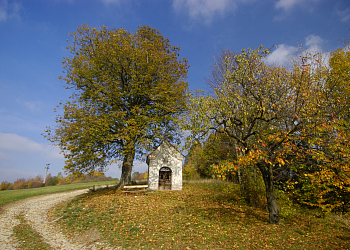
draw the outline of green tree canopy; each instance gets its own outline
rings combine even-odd
[[[74,90],[70,99],[63,104],[64,113],[56,117],[57,126],[53,129],[48,128],[44,135],[52,142],[59,146],[64,153],[66,160],[65,170],[74,174],[85,173],[94,170],[103,171],[110,163],[122,161],[122,173],[120,185],[130,182],[131,178],[132,165],[135,155],[139,157],[156,146],[165,138],[172,140],[178,140],[178,127],[175,122],[179,114],[184,111],[188,86],[186,80],[188,65],[186,59],[179,59],[179,47],[171,46],[168,39],[163,37],[158,30],[147,26],[140,26],[138,30],[132,33],[121,28],[117,29],[108,29],[107,27],[95,28],[84,25],[71,34],[73,41],[68,47],[72,56],[64,59],[63,64],[65,76],[60,77],[66,84],[66,88]]]
[[[213,164],[217,164],[223,161],[228,160],[232,160],[237,158],[235,148],[232,143],[232,141],[227,135],[220,133],[213,133],[209,135],[208,139],[203,142],[203,146],[201,142],[193,144],[189,150],[184,163],[183,174],[184,178],[212,178],[212,173],[210,170],[210,166]]]
[[[134,172],[132,175],[132,180],[134,181],[138,179],[140,175],[140,173],[138,172]]]
[[[317,57],[301,56],[302,63],[296,63],[294,68],[290,69],[265,65],[265,58],[271,51],[262,47],[255,49],[244,49],[236,55],[229,51],[223,51],[222,55],[214,62],[208,83],[212,87],[214,95],[204,96],[194,96],[189,103],[189,118],[184,120],[184,128],[193,131],[189,139],[196,140],[210,131],[225,134],[233,140],[239,155],[236,163],[238,167],[256,166],[260,171],[265,184],[266,196],[271,223],[279,223],[279,211],[274,191],[274,175],[277,169],[285,165],[287,160],[285,156],[290,152],[290,143],[303,136],[307,126],[320,126],[324,121],[325,93],[323,68],[318,62]],[[234,169],[234,165],[226,164]],[[227,173],[227,168],[222,170]]]

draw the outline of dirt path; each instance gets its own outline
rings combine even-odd
[[[51,194],[32,197],[5,205],[2,208],[2,212],[0,215],[0,249],[5,250],[19,249],[12,236],[14,227],[21,222],[16,218],[18,215],[23,214],[27,222],[42,236],[44,241],[48,243],[53,249],[62,249],[66,250],[75,249],[112,249],[104,243],[98,242],[92,245],[86,246],[82,243],[70,242],[60,231],[54,222],[47,222],[47,210],[59,203],[67,200],[84,193],[88,192],[88,188],[83,190],[79,190],[61,193]]]

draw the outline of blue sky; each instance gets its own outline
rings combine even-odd
[[[350,1],[346,0],[180,0],[23,0],[0,0],[0,181],[8,181],[12,182],[18,178],[34,177],[39,174],[43,176],[45,172],[44,167],[50,162],[50,171],[53,175],[63,171],[64,159],[59,153],[59,149],[51,145],[41,134],[47,126],[54,126],[55,114],[53,110],[60,101],[65,101],[71,93],[63,87],[64,83],[57,79],[62,73],[62,61],[64,56],[69,56],[65,49],[68,44],[69,34],[84,23],[96,27],[104,26],[117,28],[122,27],[133,32],[137,29],[138,25],[148,25],[161,31],[164,36],[170,39],[170,43],[181,48],[181,57],[185,57],[189,62],[188,82],[191,90],[199,89],[207,90],[205,79],[209,75],[213,57],[217,55],[224,49],[229,49],[234,52],[239,52],[242,48],[264,46],[270,48],[277,45],[267,61],[282,64],[287,62],[288,54],[292,53],[301,44],[306,48],[315,48],[326,53],[343,46],[339,39],[349,37],[350,15]],[[105,175],[120,178],[120,169],[116,166],[111,166]],[[135,162],[134,171],[144,172],[148,169],[145,163]]]

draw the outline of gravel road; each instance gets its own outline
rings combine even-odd
[[[46,242],[54,249],[70,250],[71,249],[114,249],[102,242],[95,242],[94,244],[87,246],[82,242],[72,242],[72,239],[68,240],[60,231],[55,222],[49,222],[47,218],[47,211],[57,204],[82,194],[88,192],[88,189],[78,190],[67,192],[36,196],[8,204],[4,205],[1,210],[0,219],[0,250],[7,250],[18,249],[15,239],[11,237],[13,233],[13,228],[21,222],[16,218],[18,214],[23,214],[27,222],[42,236],[44,241]]]

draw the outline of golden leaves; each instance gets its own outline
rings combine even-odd
[[[65,69],[66,76],[59,78],[66,82],[68,88],[77,90],[63,106],[64,115],[58,115],[56,121],[59,125],[55,130],[55,136],[48,135],[52,141],[69,152],[65,156],[68,171],[82,171],[99,166],[103,167],[110,163],[114,158],[121,159],[130,149],[130,145],[137,148],[138,152],[150,149],[150,144],[155,140],[171,134],[175,137],[178,126],[175,122],[178,115],[185,111],[186,93],[188,85],[184,80],[187,74],[188,65],[186,59],[178,59],[179,48],[170,45],[168,39],[163,37],[159,31],[147,26],[142,26],[134,33],[121,29],[109,29],[105,26],[95,28],[84,24],[71,34],[73,42],[68,48],[73,56],[64,58],[63,64]]]

